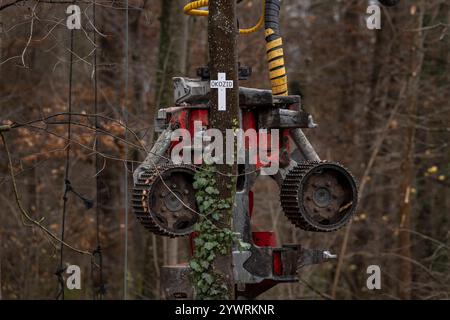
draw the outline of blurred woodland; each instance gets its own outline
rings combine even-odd
[[[278,285],[263,295],[262,299],[450,299],[450,293],[450,151],[450,45],[449,41],[450,3],[444,0],[403,0],[397,7],[382,7],[382,30],[367,30],[365,18],[369,0],[285,0],[281,15],[286,57],[291,94],[301,94],[306,111],[310,111],[319,127],[305,131],[321,157],[343,163],[358,178],[361,195],[359,209],[352,222],[340,231],[326,234],[306,232],[293,227],[281,211],[276,182],[261,176],[255,187],[255,230],[275,230],[280,243],[302,243],[305,247],[329,249],[340,256],[339,260],[302,269],[299,283]],[[122,299],[126,289],[127,299],[159,299],[161,287],[159,267],[164,264],[186,261],[189,253],[187,239],[172,240],[150,234],[138,223],[130,211],[128,222],[128,242],[125,248],[125,194],[130,190],[124,183],[124,170],[132,172],[154,140],[153,121],[157,109],[173,105],[171,78],[176,75],[196,76],[196,68],[208,64],[207,18],[183,16],[182,9],[187,0],[129,0],[128,21],[123,1],[97,0],[95,27],[93,26],[92,0],[78,0],[82,13],[82,29],[73,31],[72,120],[70,183],[74,190],[87,199],[98,199],[91,210],[74,192],[69,192],[65,225],[65,241],[76,248],[92,252],[101,242],[103,270],[100,281],[98,267],[92,267],[92,256],[64,248],[64,263],[80,265],[82,273],[82,290],[66,291],[66,299],[92,299],[105,283],[104,299]],[[58,237],[61,229],[67,138],[67,114],[54,117],[45,122],[40,119],[67,111],[70,73],[70,31],[66,26],[66,10],[71,1],[55,0],[0,0],[0,124],[17,123],[25,124],[5,134],[11,152],[14,172],[23,209]],[[0,299],[54,299],[58,291],[59,243],[25,219],[14,198],[5,146],[0,144]],[[263,31],[239,38],[239,62],[253,68],[253,76],[241,84],[250,87],[269,88]],[[239,24],[243,26],[252,26],[261,13],[261,0],[245,0],[238,5]],[[366,287],[368,265],[380,265],[382,273],[382,290],[369,291]],[[127,109],[129,130],[125,149],[122,107]],[[93,117],[96,100],[100,131],[95,139]],[[126,40],[129,45],[129,60],[125,61]],[[94,76],[94,54],[97,58],[97,77]],[[124,33],[127,20],[129,33]],[[128,266],[124,273],[125,255]]]

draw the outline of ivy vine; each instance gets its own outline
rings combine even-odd
[[[231,214],[234,200],[233,197],[221,200],[219,191],[216,187],[216,168],[212,165],[203,165],[202,169],[196,172],[193,185],[196,190],[196,199],[200,216],[198,223],[196,225],[195,230],[198,234],[194,239],[195,250],[190,262],[191,273],[197,299],[230,299],[227,285],[223,275],[216,271],[213,264],[214,259],[219,256],[228,254],[231,250],[234,243],[237,242],[239,248],[244,249],[248,247],[248,244],[241,242],[233,231],[228,228],[218,226],[223,219],[223,214]],[[226,186],[233,190],[235,189],[235,177],[230,185]]]
[[[191,274],[197,299],[229,299],[230,295],[224,275],[214,270],[214,259],[219,256],[228,254],[236,242],[238,250],[249,250],[250,244],[241,241],[240,237],[229,228],[225,227],[219,227],[220,223],[227,220],[223,215],[231,215],[234,202],[234,197],[236,186],[236,177],[232,178],[230,184],[226,186],[231,190],[231,197],[224,199],[220,197],[220,193],[216,186],[216,182],[217,170],[214,164],[209,164],[205,161],[201,169],[197,171],[194,177],[194,181],[193,186],[196,191],[196,200],[200,216],[195,228],[197,235],[194,239],[195,250],[189,264],[191,269]],[[235,117],[232,121],[232,127],[234,131],[238,128],[238,121]]]

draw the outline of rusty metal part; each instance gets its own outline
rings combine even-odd
[[[339,164],[324,161],[320,162],[305,162],[299,164],[287,174],[286,178],[283,182],[280,194],[280,199],[283,210],[292,223],[302,229],[309,231],[325,232],[334,231],[344,226],[355,212],[358,198],[357,193],[357,188],[355,180],[349,171]]]
[[[180,265],[166,266],[161,266],[161,281],[164,285],[162,289],[162,298],[166,300],[193,300],[195,297],[195,291],[193,286],[190,280],[191,276],[191,271],[190,267],[186,264],[178,264]]]
[[[157,166],[151,169],[146,169],[139,175],[138,180],[133,189],[133,206],[134,212],[139,221],[150,231],[156,234],[165,236],[174,237],[182,236],[190,234],[193,230],[194,226],[198,219],[197,207],[195,199],[195,191],[193,187],[193,183],[195,171],[195,167],[187,165],[181,165],[167,164]]]
[[[135,184],[137,183],[139,178],[142,173],[147,171],[154,167],[155,165],[168,162],[168,158],[164,156],[170,146],[171,141],[171,137],[173,132],[172,128],[168,127],[161,133],[148,154],[142,163],[136,169],[133,174],[133,180]]]

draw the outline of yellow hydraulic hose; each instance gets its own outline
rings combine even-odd
[[[272,94],[276,96],[288,96],[288,81],[286,71],[284,58],[283,43],[282,38],[280,33],[279,14],[281,6],[281,0],[265,0],[265,34],[267,58],[269,74],[272,90]]]
[[[184,13],[189,15],[196,16],[208,16],[209,12],[206,10],[202,10],[199,8],[205,7],[209,5],[209,0],[199,0],[188,3],[183,9]],[[264,22],[265,0],[263,2],[263,12],[255,26],[251,27],[252,28],[240,29],[239,32],[241,34],[248,34],[253,33],[260,29],[263,26]]]
[[[269,75],[271,83],[272,91],[273,95],[284,96],[288,95],[288,82],[285,65],[284,56],[283,45],[281,36],[276,37],[273,29],[267,28],[265,31],[266,41],[267,41],[266,45],[267,57],[269,71]]]

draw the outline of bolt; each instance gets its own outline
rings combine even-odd
[[[176,184],[172,184],[172,188],[176,188],[178,186]]]
[[[188,195],[189,194],[189,190],[185,189],[183,191],[185,195]]]
[[[326,186],[331,187],[331,185],[332,185],[330,181],[327,181],[326,184]]]

